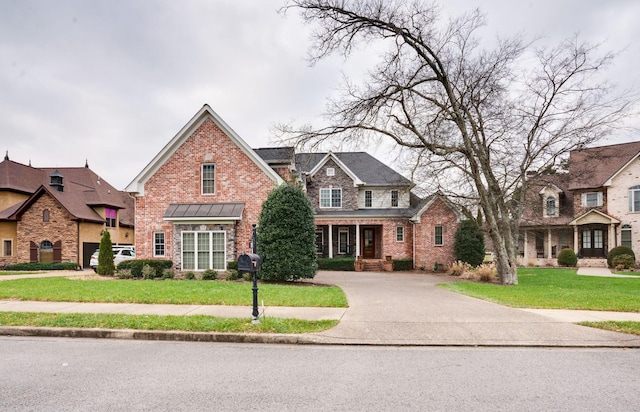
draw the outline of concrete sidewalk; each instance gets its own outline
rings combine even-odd
[[[113,331],[98,329],[81,329],[0,327],[0,334],[131,338],[214,341],[375,345],[487,346],[598,347],[640,347],[640,336],[609,332],[576,325],[572,322],[591,320],[629,320],[640,321],[640,313],[632,313],[526,309],[514,309],[447,291],[435,285],[452,281],[452,277],[413,273],[334,272],[324,271],[318,273],[313,282],[338,285],[343,288],[349,300],[350,308],[312,308],[272,307],[260,308],[261,315],[281,318],[320,319],[340,319],[339,326],[321,333],[296,335],[241,334],[138,331]],[[184,305],[104,304],[57,302],[27,302],[8,300],[0,302],[0,311],[20,311],[78,313],[112,313],[178,315],[202,314],[226,317],[251,317],[252,307]]]

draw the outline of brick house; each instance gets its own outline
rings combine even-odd
[[[81,268],[88,267],[91,254],[98,248],[103,230],[109,230],[113,244],[132,245],[134,237],[133,199],[126,193],[117,190],[86,166],[77,168],[37,168],[10,161],[8,153],[0,164],[0,239],[2,246],[0,253],[0,268],[10,264],[29,262],[76,262]]]
[[[570,153],[568,173],[528,176],[527,204],[521,225],[522,233],[521,247],[524,263],[539,263],[554,264],[559,251],[564,248],[572,248],[581,259],[579,265],[601,265],[609,250],[618,245],[630,246],[640,257],[640,142],[627,143],[589,148]]]
[[[413,258],[417,267],[431,268],[435,262],[445,264],[453,261],[453,236],[459,220],[456,210],[439,193],[423,200],[411,193],[412,184],[404,177],[366,153],[295,153],[293,147],[251,149],[207,104],[201,109],[150,162],[126,188],[136,198],[136,253],[143,258],[167,258],[173,260],[177,270],[226,269],[227,264],[249,249],[252,224],[257,224],[262,204],[274,186],[289,181],[300,181],[314,206],[318,255],[323,257],[356,256],[378,261],[388,256],[395,258]]]

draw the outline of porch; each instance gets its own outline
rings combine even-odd
[[[361,257],[374,260],[383,258],[382,225],[361,225],[357,224],[353,225],[343,224],[316,225],[316,246],[317,256],[323,258],[354,257]]]

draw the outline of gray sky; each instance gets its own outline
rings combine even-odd
[[[122,190],[206,102],[253,148],[273,145],[270,127],[276,122],[313,122],[323,111],[327,97],[339,86],[344,72],[354,81],[375,57],[361,49],[356,60],[346,63],[337,56],[310,67],[306,61],[309,30],[292,11],[285,18],[277,13],[285,0],[55,0],[0,0],[0,152],[8,150],[11,160],[39,167],[82,167],[87,159],[91,168],[116,187]],[[542,42],[556,42],[579,31],[581,39],[605,43],[606,49],[624,50],[610,73],[611,80],[623,87],[639,89],[640,43],[640,3],[636,0],[538,0],[529,2],[508,0],[447,0],[442,12],[456,14],[478,5],[487,15],[487,26],[479,33],[489,39],[521,32],[527,36],[544,35]],[[640,137],[627,133],[605,143],[636,140]],[[382,159],[385,154],[370,150],[372,154]]]

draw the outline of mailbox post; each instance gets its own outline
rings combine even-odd
[[[261,264],[261,257],[256,252],[256,225],[253,223],[252,236],[252,245],[253,253],[249,254],[245,253],[239,256],[238,261],[238,270],[241,271],[252,273],[253,283],[252,292],[253,290],[253,300],[252,323],[255,324],[259,323],[258,297],[257,274]]]

